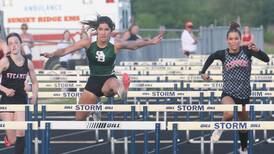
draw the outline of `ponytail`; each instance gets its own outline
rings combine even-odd
[[[234,32],[238,33],[241,38],[241,33],[239,29],[240,27],[240,25],[238,23],[234,22],[233,21],[230,25],[229,29],[227,33],[227,38],[228,38],[229,33]]]

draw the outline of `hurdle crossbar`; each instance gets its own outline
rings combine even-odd
[[[38,122],[22,121],[0,121],[0,130],[27,130],[28,128],[28,124],[32,124],[32,129],[34,130],[38,130]]]
[[[202,70],[203,65],[197,66],[190,66],[184,65],[178,66],[171,66],[153,65],[140,66],[136,65],[138,66],[117,66],[116,65],[115,70],[121,70],[119,71],[125,70],[123,71],[130,70],[143,70],[147,71],[154,70],[177,70],[175,71],[182,70],[188,70],[197,71],[195,72]],[[259,72],[256,70],[263,71],[273,71],[273,66],[261,65],[254,65],[256,66],[252,66],[253,71]],[[209,67],[209,71],[212,70],[216,70],[221,71],[222,69],[222,65],[216,66],[218,65],[213,65]],[[87,70],[90,68],[86,68]]]
[[[199,88],[206,89],[204,88],[213,89],[222,89],[223,87],[223,82],[182,82],[183,86],[181,87],[185,88],[189,87],[190,88]],[[274,88],[274,82],[252,82],[250,83],[251,87],[261,88],[263,87],[270,88]]]
[[[217,130],[215,129],[224,130],[274,130],[274,121],[222,121],[218,121],[188,122],[163,122],[141,121],[92,121],[94,122],[88,121],[41,121],[40,129],[46,129],[46,123],[50,123],[50,129],[55,130],[97,130],[95,129],[102,130],[155,130],[155,126],[158,122],[161,125],[160,130],[173,130],[173,124],[178,124],[178,130]]]
[[[158,122],[160,125],[160,129],[162,130],[166,130],[166,123],[164,122],[160,122],[140,121],[41,121],[40,129],[46,129],[46,123],[49,123],[50,125],[50,129],[55,130],[97,130],[95,129],[102,130],[155,130],[155,126]]]
[[[165,74],[167,75],[130,75],[131,81],[203,81],[203,80],[199,74],[198,76],[198,73],[194,75],[186,75],[183,73],[184,74],[176,75],[171,75]],[[88,75],[84,76],[74,76],[62,75],[58,75],[50,76],[52,75],[48,75],[46,76],[37,76],[37,80],[40,81],[57,81],[61,82],[72,81],[76,81],[83,82],[87,81],[87,80],[89,76]],[[274,81],[274,77],[271,75],[252,75],[250,79],[252,81]],[[210,77],[215,81],[221,81],[223,80],[222,75],[211,75]]]
[[[21,104],[16,105],[10,104],[12,105],[0,105],[0,112],[9,111],[24,111],[26,110],[26,106],[30,107],[29,108],[29,111],[33,111],[34,109],[33,105],[28,104],[26,105],[24,104],[20,105]]]
[[[169,105],[171,104],[165,105],[153,105],[155,104],[149,105],[133,105],[115,104],[111,105],[99,104],[72,104],[74,105],[68,104],[58,104],[54,105],[52,104],[48,104],[46,105],[38,105],[39,112],[40,111],[42,111],[42,106],[46,106],[46,111],[61,111],[66,112],[81,111],[85,111],[92,112],[90,111],[111,112],[130,112],[132,111],[132,107],[135,107],[135,112],[139,112],[143,111],[145,107],[147,107],[147,111],[152,112],[214,112],[233,111],[235,106],[236,108],[237,106],[237,110],[242,110],[242,105],[234,105],[230,104],[224,105],[225,104],[211,105],[186,105],[176,104]]]
[[[35,73],[38,75],[77,75],[82,73],[82,71],[76,70],[35,70]]]
[[[143,98],[172,98],[191,97],[202,97],[200,96],[207,97],[211,97],[212,95],[217,96],[221,96],[222,91],[129,91],[127,96],[129,97],[127,98],[134,98],[138,97]],[[81,94],[83,92],[39,92],[39,98],[78,98]],[[274,91],[252,91],[251,93],[251,97],[274,97]],[[32,94],[33,93],[29,92],[29,96],[32,96]]]
[[[204,121],[202,122],[168,122],[168,127],[167,125],[168,130],[171,130],[173,126],[173,124],[177,124],[178,126],[178,130],[217,130],[215,129],[224,130],[273,130],[274,128],[274,121],[228,121],[221,121],[216,122],[208,121]]]
[[[247,104],[246,107],[246,111],[250,111],[250,106],[254,106],[254,111],[274,111],[274,104]]]
[[[176,86],[178,88],[180,88],[180,82],[133,82],[132,84],[131,82],[130,88],[174,88]],[[43,83],[39,83],[39,88],[84,88],[86,84],[87,83],[79,83],[61,82],[41,82]]]

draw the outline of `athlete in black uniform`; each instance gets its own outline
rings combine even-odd
[[[7,37],[7,41],[8,47],[10,51],[10,55],[3,57],[0,61],[0,72],[2,76],[2,82],[1,80],[0,90],[2,95],[1,100],[1,104],[28,104],[28,99],[27,94],[25,90],[25,80],[29,74],[32,84],[32,96],[31,103],[35,103],[37,99],[38,88],[38,84],[34,70],[34,67],[31,61],[29,60],[21,54],[21,45],[22,41],[20,37],[17,33],[10,33]],[[15,144],[15,154],[24,154],[24,130],[6,130],[6,135],[4,139],[5,146],[10,146]],[[3,121],[25,121],[25,112],[15,111],[17,112],[0,112],[0,116]]]
[[[135,41],[126,41],[118,40],[113,43],[110,42],[111,32],[115,29],[115,25],[109,17],[105,16],[101,16],[95,21],[85,22],[86,25],[87,23],[90,27],[95,29],[97,33],[97,41],[92,43],[90,39],[85,39],[81,40],[70,46],[66,48],[57,50],[57,51],[49,53],[44,53],[44,57],[51,57],[55,56],[60,57],[86,47],[86,54],[89,61],[90,76],[87,83],[83,93],[80,98],[80,104],[95,104],[98,97],[105,96],[112,96],[115,94],[119,94],[121,97],[125,94],[129,85],[128,76],[126,73],[123,77],[123,83],[116,78],[114,70],[116,56],[120,51],[120,49],[135,49],[146,46],[160,43],[163,34],[160,34],[151,39],[147,40],[140,39]],[[88,112],[76,112],[76,120],[84,120],[88,116]]]
[[[211,80],[211,78],[205,73],[207,69],[212,63],[215,60],[221,60],[223,65],[223,92],[221,97],[223,104],[242,104],[243,108],[242,112],[239,112],[239,120],[244,121],[248,120],[248,113],[246,112],[245,105],[249,103],[251,92],[250,82],[251,70],[251,57],[253,56],[265,62],[269,62],[269,57],[262,51],[256,47],[256,46],[253,42],[246,47],[240,47],[241,41],[241,34],[238,29],[239,25],[236,23],[232,23],[228,32],[227,33],[227,37],[228,49],[221,50],[217,51],[209,56],[202,69],[201,75],[204,80]],[[243,153],[246,152],[248,136],[247,131],[242,131],[244,132],[239,132],[239,136],[241,141],[241,147],[240,151]],[[223,131],[221,130],[215,130],[210,138],[214,142],[218,141]],[[223,121],[232,120],[233,116],[233,112],[224,112]]]

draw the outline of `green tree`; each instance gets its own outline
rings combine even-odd
[[[263,25],[274,24],[274,0],[229,0],[231,1],[223,0],[132,0],[133,13],[136,17],[136,22],[142,26],[140,27],[147,28],[157,27],[160,25],[164,25],[169,28],[182,28],[183,22],[186,20],[192,20],[196,26],[202,25],[205,26],[212,24],[221,25],[228,25],[231,21],[235,21],[239,16],[242,25],[252,25],[250,26],[265,24]]]

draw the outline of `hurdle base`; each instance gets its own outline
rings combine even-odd
[[[272,138],[268,138],[266,141],[266,143],[274,143],[274,140],[273,139],[274,137],[271,137]]]

